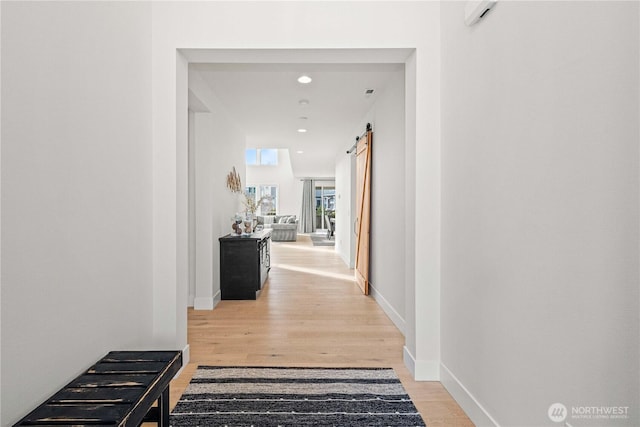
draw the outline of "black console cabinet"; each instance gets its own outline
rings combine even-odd
[[[271,230],[265,230],[244,236],[230,235],[219,238],[220,246],[220,260],[221,300],[229,300],[247,299],[255,300],[259,294],[267,278],[270,267],[270,242]]]

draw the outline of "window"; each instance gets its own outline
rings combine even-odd
[[[268,197],[263,202],[260,208],[261,213],[264,215],[275,215],[277,210],[278,192],[278,187],[274,185],[266,185],[264,186],[260,186],[260,197]]]
[[[278,203],[278,186],[274,185],[254,185],[245,187],[245,193],[257,203],[258,203],[261,198],[264,198],[256,212],[257,215],[276,215]]]
[[[258,157],[257,149],[246,149],[245,155],[246,165],[254,165],[258,164],[257,161]]]
[[[261,149],[260,152],[260,164],[263,165],[278,165],[278,154],[277,149]]]
[[[250,148],[245,150],[245,159],[246,165],[278,165],[278,149],[266,148],[259,149],[255,148]]]
[[[331,218],[335,217],[335,186],[332,184],[319,184],[315,186],[316,206],[316,229],[327,229],[331,226],[326,222],[327,217]]]
[[[249,186],[245,188],[245,193],[247,196],[249,198],[255,201],[257,201],[256,194],[256,187],[254,186]]]

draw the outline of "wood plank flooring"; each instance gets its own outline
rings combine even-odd
[[[404,338],[373,299],[362,295],[353,278],[354,272],[346,267],[332,247],[314,247],[307,235],[298,235],[298,242],[272,242],[272,267],[266,286],[257,301],[221,301],[213,311],[188,311],[188,341],[190,345],[191,362],[171,385],[171,408],[175,405],[198,365],[239,366],[315,366],[338,367],[393,367],[429,427],[474,425],[439,382],[415,382],[402,362]]]

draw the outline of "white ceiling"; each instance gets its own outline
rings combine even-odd
[[[404,71],[404,64],[230,64],[195,64],[189,65],[200,74],[247,136],[247,148],[284,148],[290,150],[293,172],[296,177],[333,177],[335,173],[335,159],[364,129],[357,128],[393,76]],[[313,81],[305,86],[296,81],[302,73],[312,77]],[[309,105],[300,105],[300,99],[308,99]],[[365,95],[366,89],[374,89],[373,95]],[[307,133],[298,133],[298,128],[307,128]],[[305,151],[301,155],[296,151]]]

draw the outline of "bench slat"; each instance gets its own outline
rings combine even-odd
[[[147,374],[122,374],[106,375],[84,374],[76,379],[66,387],[76,388],[83,387],[147,387],[154,379],[157,375]]]
[[[152,362],[145,361],[141,362],[118,362],[114,363],[110,362],[104,363],[98,363],[88,370],[87,373],[94,374],[112,374],[125,373],[156,374],[162,370],[166,366],[166,362]]]
[[[139,387],[104,387],[97,388],[83,387],[81,388],[65,388],[54,395],[49,402],[59,404],[64,403],[64,404],[85,402],[86,403],[130,403],[139,400],[146,389]]]
[[[64,425],[73,424],[115,424],[124,417],[129,409],[129,405],[51,405],[47,404],[40,407],[27,418],[23,421],[23,425],[58,424]]]
[[[156,361],[161,362],[170,362],[174,357],[174,352],[170,351],[111,351],[101,360],[104,362],[152,362]]]

